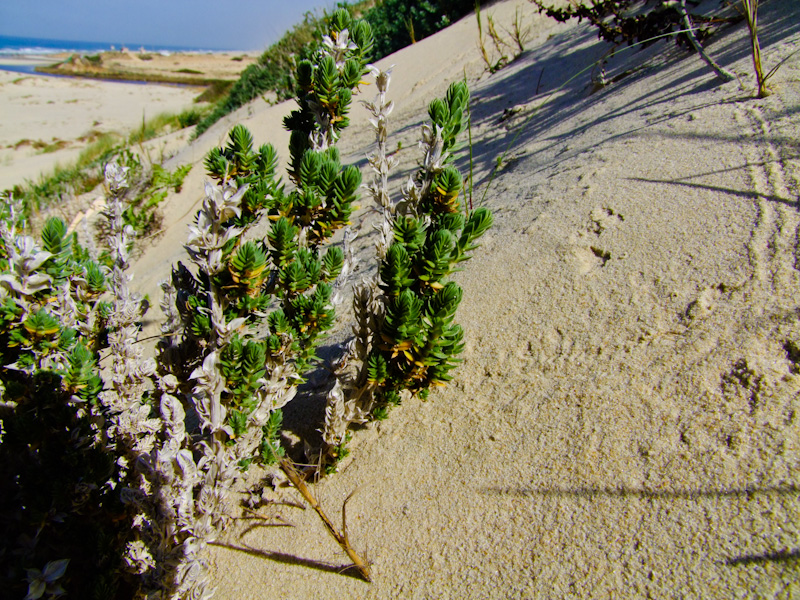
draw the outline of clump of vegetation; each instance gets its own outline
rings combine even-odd
[[[492,15],[487,14],[486,19],[487,24],[486,35],[484,34],[483,21],[481,13],[480,2],[476,0],[475,9],[478,27],[478,44],[486,70],[490,73],[494,73],[516,59],[523,53],[531,31],[531,27],[525,24],[519,6],[515,11],[515,15],[510,28],[502,28],[508,38],[500,33]],[[491,42],[495,52],[490,51],[486,40],[487,35]]]
[[[219,80],[210,85],[200,94],[194,99],[194,103],[201,103],[205,102],[213,104],[221,100],[227,94],[234,83],[233,81]],[[212,109],[210,106],[207,112],[210,113]]]
[[[664,2],[660,0],[593,0],[589,3],[581,1],[570,3],[563,7],[550,6],[541,0],[530,0],[540,11],[560,22],[565,22],[572,19],[586,20],[596,28],[599,38],[613,44],[621,44],[648,43],[674,33],[677,44],[688,44],[689,40],[682,31],[684,18],[679,2]],[[730,20],[701,14],[690,13],[689,17],[695,26],[695,36],[701,42],[713,33],[713,29]]]
[[[135,230],[126,220],[124,196],[137,167],[131,155],[105,166],[107,251],[99,256],[80,246],[59,219],[48,220],[39,243],[19,233],[22,219],[15,203],[0,225],[0,336],[3,340],[0,470],[4,491],[0,515],[4,544],[0,557],[4,588],[19,597],[63,593],[76,597],[209,598],[212,594],[204,548],[218,537],[232,516],[237,484],[255,464],[283,476],[305,497],[367,581],[370,565],[353,549],[345,529],[335,527],[288,459],[281,438],[282,411],[319,360],[315,349],[335,322],[339,293],[353,268],[352,235],[346,229],[362,183],[357,167],[343,165],[336,145],[346,126],[353,94],[364,77],[373,40],[370,25],[341,9],[332,15],[318,52],[297,64],[298,106],[284,121],[291,132],[288,191],[276,171],[276,151],[269,143],[256,147],[249,131],[235,126],[225,146],[210,151],[204,164],[211,179],[186,241],[189,267],[179,263],[163,287],[165,320],[156,358],[146,358],[137,339],[148,302],[132,291],[127,273]],[[431,102],[422,135],[422,165],[397,202],[389,197],[387,178],[394,161],[386,154],[389,73],[374,70],[379,97],[369,104],[379,148],[370,160],[374,175],[367,189],[383,213],[375,276],[355,289],[356,334],[329,379],[323,447],[317,449],[320,467],[331,472],[346,451],[352,425],[387,417],[390,407],[450,381],[465,335],[454,319],[463,291],[448,277],[466,261],[493,220],[488,209],[469,210],[459,202],[465,183],[452,158],[465,125],[468,90],[464,82],[451,85],[445,98]],[[271,224],[265,238],[254,237],[252,225],[263,218]],[[181,174],[161,174],[162,185],[175,185]],[[334,235],[343,229],[344,245],[331,243]]]
[[[102,183],[104,166],[115,156],[123,163],[131,167],[131,176],[139,183],[135,188],[143,190],[149,188],[152,182],[150,173],[156,173],[162,168],[154,164],[145,178],[141,165],[127,164],[133,156],[129,149],[131,145],[139,145],[168,131],[186,128],[195,125],[205,113],[205,108],[191,108],[177,114],[163,113],[150,120],[142,122],[142,126],[129,135],[127,139],[114,132],[102,132],[94,130],[80,139],[89,142],[72,165],[55,167],[53,173],[14,187],[10,192],[20,201],[26,218],[30,221],[34,213],[47,208],[62,200],[66,196],[73,196],[88,193]],[[149,225],[144,228],[152,230],[153,210],[163,196],[152,205],[151,201],[157,196],[147,191],[144,196],[150,200],[146,201]],[[157,186],[157,194],[165,193],[166,186]]]
[[[429,0],[425,2],[414,2],[407,0],[383,0],[362,15],[372,26],[376,35],[376,57],[381,58],[443,29],[475,9],[475,0]]]
[[[127,141],[130,145],[139,144],[174,130],[181,129],[195,125],[201,121],[210,108],[195,107],[186,109],[179,113],[161,113],[150,119],[146,120],[143,118],[141,126],[130,134]]]
[[[230,89],[228,93],[198,125],[193,135],[200,135],[218,120],[249,102],[269,92],[275,93],[277,101],[281,101],[295,97],[299,92],[295,75],[296,65],[314,55],[318,48],[328,15],[319,16],[309,12],[302,21],[262,54],[257,63],[248,66]],[[475,8],[474,0],[429,0],[420,3],[407,0],[362,0],[354,3],[342,2],[337,3],[338,10],[347,10],[352,17],[359,17],[368,22],[375,33],[375,46],[372,52],[372,60],[377,60],[446,27]]]
[[[742,13],[727,17],[716,14],[701,14],[689,13],[686,7],[686,0],[676,0],[669,2],[658,0],[593,0],[588,4],[582,1],[572,2],[564,7],[549,6],[541,0],[530,0],[540,11],[561,22],[576,18],[581,22],[584,18],[597,28],[599,38],[614,44],[646,45],[656,40],[674,37],[677,44],[689,46],[695,50],[721,80],[726,81],[734,79],[735,75],[717,64],[702,47],[702,42],[716,31],[722,25],[741,21],[743,15],[748,27],[753,64],[757,82],[758,98],[770,95],[767,82],[794,53],[786,57],[768,72],[764,73],[758,36],[758,16],[759,0],[741,0],[741,4],[729,2],[723,4],[741,7]]]

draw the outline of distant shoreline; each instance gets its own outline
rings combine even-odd
[[[162,76],[157,74],[114,72],[83,72],[79,71],[68,73],[62,72],[55,66],[36,66],[33,74],[81,79],[89,79],[118,82],[145,84],[150,83],[176,85],[191,87],[204,87],[226,80],[222,79],[183,77],[176,77]]]
[[[224,84],[238,80],[241,71],[258,59],[256,53],[213,52],[180,52],[168,53],[122,50],[83,54],[79,52],[35,55],[29,54],[12,56],[0,54],[0,69],[29,75],[41,75],[145,84],[149,83],[201,87]]]

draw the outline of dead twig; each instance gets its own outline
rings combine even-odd
[[[317,513],[328,531],[345,552],[365,581],[371,582],[371,574],[369,564],[353,549],[348,537],[346,527],[346,505],[352,496],[354,492],[349,495],[342,506],[342,531],[338,530],[326,514],[298,472],[288,460],[280,458],[279,463],[280,468],[284,472],[295,489],[303,496],[306,501]]]
[[[736,77],[733,73],[721,67],[705,50],[696,36],[694,28],[685,6],[686,0],[680,0],[680,3],[676,7],[682,18],[688,39],[695,50],[714,72],[719,78],[725,81],[730,81],[735,79]]]

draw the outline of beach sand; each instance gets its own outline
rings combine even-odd
[[[258,52],[224,52],[206,53],[194,52],[169,53],[149,52],[142,50],[121,49],[117,51],[102,52],[90,57],[75,55],[59,55],[60,63],[43,67],[44,71],[52,74],[77,75],[90,78],[124,80],[187,82],[194,83],[203,80],[214,80],[237,81],[242,70],[257,61]]]
[[[42,175],[49,175],[56,165],[66,166],[76,161],[80,153],[101,133],[114,133],[127,135],[147,120],[161,113],[178,113],[193,106],[193,101],[203,90],[199,87],[111,82],[93,80],[29,75],[0,70],[0,96],[3,106],[0,121],[0,190],[23,184],[27,180],[35,181]],[[54,146],[51,150],[43,153],[41,145]]]
[[[257,60],[254,52],[188,53],[160,54],[128,51],[102,52],[99,64],[89,63],[91,77],[54,77],[0,70],[0,96],[3,106],[0,122],[0,191],[51,173],[56,165],[66,166],[74,162],[82,151],[102,133],[112,133],[127,136],[145,121],[164,113],[176,114],[200,106],[195,100],[207,87],[200,85],[158,83],[142,84],[124,79],[159,78],[183,81],[206,79],[217,81],[234,81],[245,68]],[[1,63],[12,66],[39,67],[56,64],[65,75],[75,75],[81,71],[63,62],[69,55],[3,57]],[[189,130],[170,139],[148,144],[147,148],[157,158],[187,144]],[[105,81],[104,76],[116,81]]]
[[[518,7],[533,29],[522,57],[491,76],[483,73],[474,15],[380,62],[393,68],[390,148],[398,148],[394,189],[413,171],[419,157],[415,143],[430,99],[443,95],[450,82],[466,76],[470,82],[475,205],[488,206],[496,222],[456,280],[465,290],[457,320],[465,329],[466,348],[452,384],[394,410],[387,421],[355,433],[341,471],[313,487],[335,520],[346,496],[355,491],[346,509],[349,538],[374,564],[372,585],[342,572],[349,563],[312,511],[274,503],[258,510],[271,521],[242,520],[208,549],[218,598],[340,599],[451,598],[800,598],[800,184],[800,54],[788,59],[773,78],[774,94],[757,100],[745,24],[722,29],[706,49],[739,80],[721,84],[698,57],[666,43],[619,53],[606,66],[610,86],[592,86],[590,70],[566,82],[609,50],[587,24],[559,24],[536,14],[529,3],[505,0],[487,10],[508,27]],[[254,101],[175,153],[167,165],[195,164],[181,191],[165,204],[164,232],[131,268],[137,289],[158,299],[158,283],[182,257],[186,228],[202,199],[202,158],[237,121],[249,126],[258,144],[270,140],[284,156],[288,137],[280,121],[294,106]],[[760,10],[761,44],[768,68],[800,48],[800,8],[794,0],[772,0]],[[319,426],[320,398],[300,398],[286,407],[286,440],[296,442]],[[363,107],[353,106],[351,128],[341,137],[343,160],[364,166],[372,142]],[[368,274],[373,216],[364,197],[360,214],[362,274]],[[468,147],[457,152],[458,167],[469,169]],[[154,308],[147,332],[161,319]],[[342,324],[331,343],[348,335]]]

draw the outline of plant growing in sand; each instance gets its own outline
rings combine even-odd
[[[3,222],[0,328],[7,349],[0,375],[3,390],[0,474],[5,482],[4,539],[21,546],[1,553],[9,590],[19,590],[22,570],[29,569],[28,594],[66,591],[80,597],[121,597],[138,593],[150,598],[208,598],[212,593],[204,551],[231,519],[249,468],[259,463],[279,481],[282,473],[316,511],[366,580],[370,566],[354,551],[344,526],[340,531],[326,515],[280,444],[281,411],[317,362],[316,347],[335,321],[339,292],[352,269],[351,234],[345,233],[343,248],[330,242],[348,223],[362,182],[357,168],[342,165],[336,144],[347,122],[353,92],[367,73],[372,37],[369,25],[337,10],[317,55],[297,65],[298,108],[285,119],[291,131],[287,188],[276,174],[276,151],[268,143],[257,148],[245,127],[234,127],[226,146],[209,152],[204,164],[212,180],[186,241],[189,267],[179,263],[163,286],[165,321],[155,359],[146,357],[137,337],[147,303],[131,290],[127,270],[135,230],[124,219],[129,169],[110,162],[105,169],[108,257],[94,260],[57,219],[48,222],[40,245],[19,234],[20,216],[15,207]],[[386,154],[389,73],[374,70],[379,96],[370,104],[379,148],[369,161],[375,175],[367,189],[382,211],[377,276],[355,288],[356,334],[338,363],[328,396],[322,448],[316,453],[320,467],[330,471],[342,457],[350,426],[386,417],[391,406],[414,395],[426,398],[431,387],[449,382],[463,346],[463,331],[453,320],[463,292],[449,277],[469,256],[493,220],[488,210],[463,211],[459,199],[464,183],[452,157],[464,125],[469,93],[464,82],[451,85],[445,98],[431,103],[422,135],[423,160],[419,172],[406,183],[401,201],[390,200],[387,179],[393,162]],[[255,237],[253,226],[263,216],[272,224],[264,238]]]
[[[519,57],[524,51],[525,44],[529,38],[531,28],[523,23],[521,12],[519,6],[515,11],[515,15],[511,25],[511,29],[503,28],[510,40],[509,42],[500,34],[492,16],[488,14],[486,18],[487,24],[486,32],[495,49],[494,55],[498,58],[490,58],[490,52],[487,48],[486,40],[483,30],[483,22],[481,14],[480,2],[476,0],[475,5],[475,10],[478,28],[478,42],[481,56],[487,70],[492,74]],[[509,59],[508,52],[513,52],[514,56]]]
[[[750,35],[751,48],[753,63],[757,81],[758,91],[758,98],[766,97],[769,93],[767,86],[767,81],[774,73],[776,69],[774,69],[765,76],[762,65],[760,44],[758,37],[758,0],[742,0],[742,6],[743,6]]]
[[[600,39],[615,44],[649,43],[667,34],[680,31],[683,26],[683,15],[679,9],[678,2],[663,2],[659,0],[595,0],[589,2],[580,1],[572,2],[563,7],[550,6],[541,0],[529,0],[542,12],[560,22],[565,22],[571,19],[586,20],[596,28]],[[700,26],[695,31],[696,37],[701,41],[710,34],[711,23],[720,23],[720,19],[709,19],[703,15],[691,14],[691,20]],[[681,44],[687,41],[681,34],[674,39]]]
[[[765,74],[763,70],[760,45],[758,37],[758,16],[759,0],[742,0],[742,4],[750,36],[750,42],[752,58],[757,82],[757,94],[759,98],[764,98],[770,94],[768,82],[785,62],[794,55],[797,51],[791,53],[778,63],[769,71]]]

